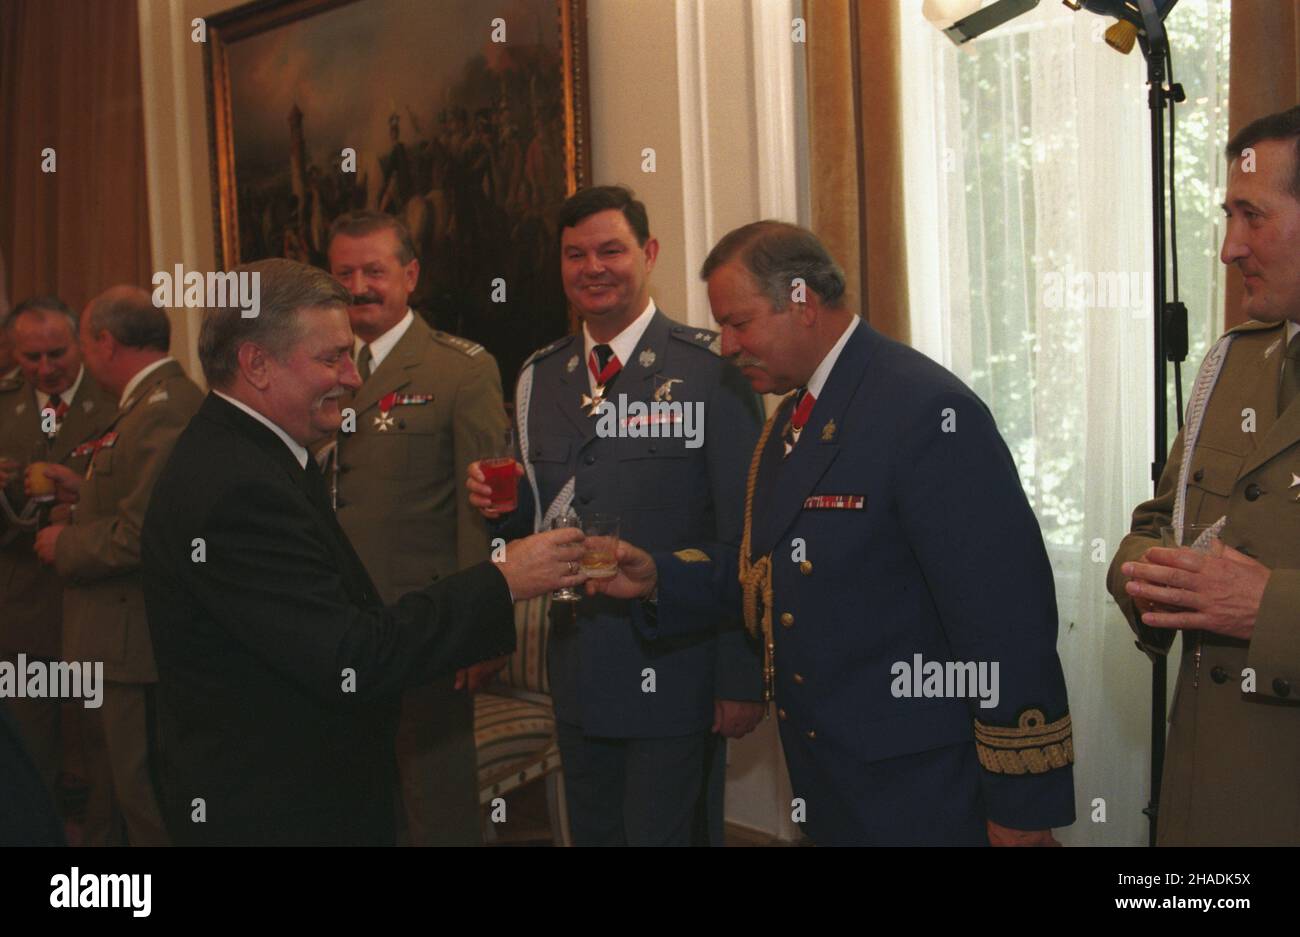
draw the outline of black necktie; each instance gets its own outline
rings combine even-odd
[[[598,385],[608,387],[612,384],[613,380],[621,370],[621,363],[617,363],[611,368],[611,361],[618,362],[612,347],[608,344],[598,344],[593,346],[592,353],[595,358],[595,365],[593,369],[593,375]]]

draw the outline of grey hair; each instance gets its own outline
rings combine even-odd
[[[88,323],[92,336],[107,330],[116,341],[130,348],[167,352],[170,345],[170,324],[166,311],[154,305],[148,292],[132,285],[110,288],[93,300],[88,309]]]
[[[283,359],[301,338],[298,311],[309,308],[347,306],[351,298],[347,290],[329,274],[321,269],[285,259],[272,258],[238,266],[231,271],[238,275],[257,275],[260,301],[258,315],[246,319],[238,303],[206,309],[198,340],[198,352],[203,371],[209,386],[216,388],[228,387],[238,371],[238,351],[245,342],[257,344],[274,357]]]
[[[25,300],[13,308],[5,319],[3,325],[7,331],[11,331],[16,323],[19,316],[27,312],[48,313],[65,317],[69,323],[74,342],[78,340],[79,321],[77,315],[69,306],[56,296],[50,295],[38,295]]]
[[[328,232],[327,247],[339,236],[359,238],[384,230],[392,231],[398,245],[397,256],[399,263],[404,267],[417,257],[414,243],[406,226],[396,217],[383,212],[366,210],[357,210],[340,216],[334,220]]]
[[[828,308],[839,308],[843,305],[846,281],[844,273],[812,231],[793,224],[772,220],[763,220],[737,228],[725,235],[710,252],[701,269],[700,278],[706,280],[722,265],[736,259],[754,278],[758,287],[776,311],[783,311],[791,303],[795,280],[799,279],[813,291]]]

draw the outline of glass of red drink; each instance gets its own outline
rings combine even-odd
[[[508,428],[504,433],[500,449],[495,457],[482,460],[480,466],[491,492],[490,496],[491,508],[497,512],[506,513],[516,510],[518,501],[517,493],[518,479],[514,457],[513,434]]]

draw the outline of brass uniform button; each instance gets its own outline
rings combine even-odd
[[[780,616],[780,621],[783,626],[787,628],[792,627],[794,623],[794,617],[792,613],[786,612]]]
[[[806,681],[802,674],[796,673],[792,675],[794,682],[801,685]]]
[[[816,736],[815,730],[807,730],[805,734],[807,738],[811,740],[815,740]]]
[[[787,720],[788,716],[787,712],[782,708],[778,708],[778,715],[781,720]]]
[[[811,575],[813,570],[813,564],[809,561],[805,560],[800,562],[799,566],[800,572],[804,575]]]

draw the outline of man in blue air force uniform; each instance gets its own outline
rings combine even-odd
[[[620,553],[620,576],[587,587],[622,596],[647,595],[639,622],[644,635],[660,640],[689,631],[691,619],[743,607],[747,625],[765,644],[765,679],[772,694],[796,802],[796,816],[819,844],[1051,844],[1050,828],[1073,823],[1072,738],[1065,687],[1056,649],[1057,618],[1052,575],[1038,526],[1020,487],[1014,463],[983,403],[954,376],[916,351],[880,335],[843,304],[844,277],[815,236],[792,224],[761,222],[735,230],[716,246],[703,266],[714,316],[722,327],[723,348],[759,392],[791,392],[766,425],[749,471],[743,541],[672,552],[629,536]]]
[[[532,531],[569,507],[581,516],[606,512],[620,516],[621,536],[661,551],[740,534],[744,468],[761,425],[761,406],[736,369],[718,356],[717,333],[681,325],[663,314],[649,298],[648,280],[659,246],[649,234],[645,208],[623,187],[600,187],[581,191],[566,202],[561,215],[562,274],[568,299],[584,320],[583,334],[568,336],[534,353],[521,372],[516,398],[520,457],[527,470],[518,507],[499,532]],[[724,614],[710,620],[707,631],[651,640],[633,626],[637,603],[598,595],[574,605],[554,601],[548,658],[573,837],[576,844],[682,844],[721,841],[724,737],[739,738],[761,719],[761,681],[757,648],[745,635],[736,616]],[[473,503],[494,518],[476,465],[467,481]]]

